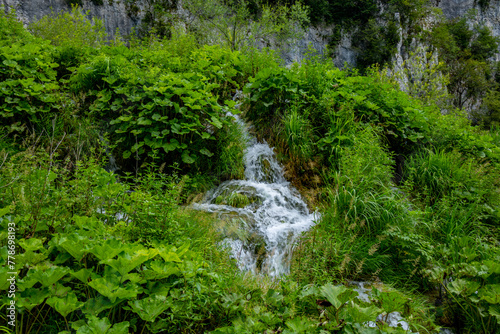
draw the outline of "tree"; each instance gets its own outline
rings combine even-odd
[[[495,82],[491,79],[495,62],[490,59],[498,49],[499,39],[493,36],[490,29],[481,25],[469,25],[466,17],[455,20],[442,22],[435,27],[431,35],[431,43],[437,47],[442,61],[447,65],[442,70],[449,78],[448,90],[453,96],[452,101],[454,106],[471,111],[480,108],[483,100],[489,92],[495,90]],[[490,94],[489,102],[494,96]],[[469,16],[475,14],[470,12]]]
[[[425,103],[436,103],[441,109],[448,109],[450,101],[450,97],[447,88],[449,82],[448,78],[442,71],[445,64],[438,61],[437,53],[430,51],[430,47],[419,47],[413,52],[411,52],[408,58],[401,65],[388,72],[393,79],[397,81],[402,90],[406,92],[410,95],[418,98]]]
[[[303,33],[303,27],[308,23],[307,8],[298,2],[290,6],[268,6],[259,1],[251,2],[243,0],[228,0],[224,1],[218,0],[185,0],[182,5],[186,12],[180,12],[178,16],[178,22],[196,34],[201,44],[224,44],[232,50],[239,50],[257,47],[276,45],[282,46],[301,37]]]

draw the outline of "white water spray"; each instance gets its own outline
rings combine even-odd
[[[300,197],[298,191],[287,182],[283,175],[283,170],[275,158],[273,150],[265,143],[258,143],[256,139],[250,136],[245,125],[236,115],[236,120],[242,128],[248,141],[248,146],[245,153],[245,180],[235,180],[223,182],[219,187],[207,193],[202,203],[193,204],[194,208],[210,212],[217,212],[220,219],[225,220],[237,225],[233,230],[226,228],[226,241],[231,247],[233,256],[237,259],[240,269],[275,276],[285,275],[289,273],[290,264],[293,246],[300,233],[307,230],[314,224],[315,214],[309,212],[308,207]],[[241,208],[219,203],[221,199],[227,198],[233,194],[245,195],[250,203]]]

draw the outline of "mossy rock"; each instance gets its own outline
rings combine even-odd
[[[227,202],[230,206],[238,208],[242,208],[250,204],[251,203],[249,198],[245,195],[240,193],[233,193],[227,198]]]
[[[251,203],[250,199],[245,195],[240,193],[232,193],[232,194],[226,197],[222,195],[216,197],[214,201],[215,204],[220,205],[228,205],[237,208],[243,208]]]
[[[238,187],[234,186],[236,187],[231,187],[225,190],[223,193],[212,200],[212,203],[218,205],[228,205],[237,208],[243,208],[253,203],[261,203],[261,199],[257,196],[254,188],[248,187]]]
[[[262,166],[261,169],[264,175],[264,181],[269,182],[274,182],[274,177],[273,170],[271,164],[268,159],[269,158],[263,157],[260,158],[261,166]]]

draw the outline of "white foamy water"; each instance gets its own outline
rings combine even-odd
[[[275,157],[273,150],[265,143],[260,143],[254,138],[250,136],[243,122],[235,115],[236,120],[244,130],[248,143],[245,155],[245,180],[234,180],[224,182],[215,189],[207,193],[203,202],[194,204],[194,208],[210,212],[217,212],[221,219],[229,221],[233,226],[224,230],[227,236],[226,241],[231,247],[233,256],[237,259],[240,269],[275,276],[285,275],[289,273],[290,264],[293,246],[300,233],[309,229],[318,217],[309,210],[296,189],[289,184],[283,175],[283,171]],[[240,208],[228,205],[226,198],[235,193],[242,194],[250,198],[250,204]]]

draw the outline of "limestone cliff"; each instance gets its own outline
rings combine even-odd
[[[82,7],[85,11],[89,11],[89,16],[98,18],[103,20],[108,34],[112,37],[118,28],[122,34],[126,34],[130,33],[132,27],[136,26],[140,23],[141,15],[131,15],[124,1],[122,0],[104,0],[102,5],[95,5],[91,0],[82,0]],[[0,0],[0,6],[4,6],[5,9],[15,9],[19,19],[25,24],[49,14],[52,12],[66,11],[70,10],[70,6],[66,0]],[[140,1],[139,3],[140,8],[144,6]]]
[[[90,0],[82,0],[84,10],[89,11],[89,15],[104,20],[107,32],[112,37],[118,28],[122,34],[128,34],[132,28],[140,24],[148,0],[137,1],[133,2],[138,5],[137,11],[130,11],[125,0],[104,0],[104,5],[96,5]],[[435,0],[435,6],[441,9],[446,18],[454,18],[466,15],[470,9],[475,8],[478,14],[474,18],[471,23],[483,23],[492,30],[494,36],[500,36],[500,4],[498,0],[491,0],[491,7],[483,11],[474,0]],[[56,12],[71,9],[66,0],[0,0],[0,6],[3,5],[6,9],[14,8],[20,20],[26,24],[36,19],[48,14],[52,11]],[[328,42],[328,38],[332,29],[328,27],[318,27],[308,29],[305,37],[291,50],[282,54],[287,62],[300,61],[306,53],[310,44],[317,50],[323,52]],[[336,65],[340,67],[345,63],[355,65],[357,51],[353,48],[351,39],[349,34],[344,34],[336,47],[332,51]],[[397,61],[405,58],[404,51],[400,46],[394,59]],[[495,55],[500,61],[500,52]],[[402,34],[404,34],[404,27],[402,27]]]

